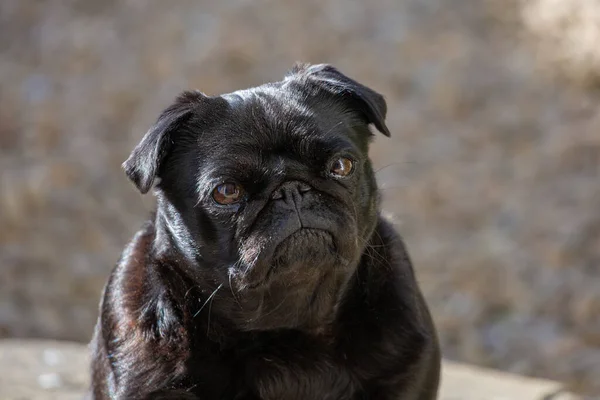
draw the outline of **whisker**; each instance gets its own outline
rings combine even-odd
[[[209,334],[210,326],[210,321],[212,306],[213,300],[214,302],[214,298],[212,295],[213,299],[210,300],[210,303],[208,312],[207,327],[207,335]],[[223,285],[221,284],[215,291],[214,293]]]
[[[230,272],[228,275],[229,285],[230,291],[235,302],[240,306],[242,305],[240,303],[234,292],[232,282],[232,275]],[[234,267],[235,269],[235,265],[234,263]],[[236,263],[237,265],[237,262]]]
[[[286,295],[279,304],[279,305],[274,308],[270,311],[263,315],[261,315],[253,320],[251,321],[253,321],[259,318],[263,318],[272,314],[280,308],[288,298],[289,296],[289,291]]]
[[[190,287],[186,292],[184,296],[184,299],[186,299],[190,292],[191,291],[196,288],[197,288],[201,287],[197,285],[194,285]]]
[[[359,237],[358,239],[365,245],[366,256],[367,256],[372,260],[376,262],[382,263],[386,263],[388,262],[383,255],[380,254],[377,250],[377,248],[384,248],[387,246],[383,245],[375,245],[369,244],[367,240],[364,239]]]
[[[223,286],[222,282],[212,293],[207,299],[199,310],[194,314],[193,318],[195,318],[203,309],[208,303],[215,295],[219,289]]]
[[[379,168],[374,171],[375,174],[382,172],[387,169],[391,167],[396,166],[408,164],[417,164],[417,162],[415,161],[402,161],[400,162],[395,162],[388,164],[385,165]]]

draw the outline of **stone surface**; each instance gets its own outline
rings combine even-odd
[[[89,381],[88,373],[88,366],[89,360],[87,347],[78,343],[42,341],[2,340],[0,344],[0,400],[61,400],[82,399]]]
[[[539,73],[544,59],[535,41],[522,39],[542,10],[556,11],[535,37],[553,40],[552,27],[561,27],[560,11],[593,22],[594,16],[575,4],[597,5],[595,0],[530,0],[525,10],[519,0],[383,0],[357,1],[327,0],[179,0],[173,3],[160,0],[1,0],[0,15],[0,336],[57,338],[84,342],[90,339],[101,288],[127,240],[141,224],[154,199],[140,196],[126,179],[119,165],[162,109],[181,89],[193,87],[214,94],[279,78],[296,61],[331,62],[346,73],[382,92],[388,98],[390,139],[379,136],[371,147],[384,197],[385,211],[394,217],[415,262],[417,274],[434,315],[446,357],[465,362],[568,382],[570,387],[600,396],[600,144],[599,92]],[[564,25],[574,35],[584,27]],[[559,52],[570,43],[548,46]]]
[[[0,400],[61,400],[82,399],[88,384],[88,349],[84,345],[66,342],[44,341],[2,340],[0,344]],[[450,362],[444,363],[440,400],[550,400],[547,396],[557,392],[561,389],[559,384],[550,381],[536,380],[472,367]],[[559,393],[552,400],[575,400],[574,396]]]

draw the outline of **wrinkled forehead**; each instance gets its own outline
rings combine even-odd
[[[302,86],[289,82],[278,82],[274,83],[269,83],[255,88],[240,90],[227,94],[221,96],[228,102],[232,110],[243,114],[247,113],[258,112],[264,114],[265,117],[280,118],[283,116],[296,117],[314,118],[316,113],[315,106],[318,104],[311,100],[309,95]]]
[[[194,158],[199,162],[199,187],[209,188],[217,181],[232,178],[242,182],[258,181],[272,175],[285,174],[294,170],[309,168],[322,169],[330,158],[341,152],[358,155],[362,153],[360,143],[352,138],[350,120],[342,113],[326,104],[314,104],[297,95],[277,88],[266,87],[268,89],[240,91],[222,96],[228,101],[230,106],[224,118],[208,132],[202,133],[200,143],[200,154],[195,154]]]
[[[230,128],[234,125],[242,125],[252,133],[258,135],[261,139],[274,141],[281,140],[283,136],[287,137],[294,136],[316,136],[328,127],[331,118],[327,118],[327,113],[321,111],[322,106],[305,95],[299,90],[294,90],[288,83],[279,82],[264,85],[257,88],[242,90],[222,96],[229,103],[231,112]]]
[[[290,89],[286,83],[264,85],[259,88],[239,91],[221,96],[229,103],[228,116],[211,135],[211,140],[207,140],[208,150],[217,155],[222,152],[243,154],[248,153],[308,153],[317,151],[331,151],[337,148],[352,146],[351,128],[352,120],[332,103],[315,101],[300,91]]]

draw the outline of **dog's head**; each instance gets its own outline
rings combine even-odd
[[[166,232],[157,241],[157,246],[176,250],[192,262],[199,277],[211,276],[213,286],[223,287],[233,295],[241,308],[245,329],[262,329],[316,325],[331,314],[347,281],[354,271],[377,220],[377,191],[367,147],[372,135],[367,125],[372,124],[381,132],[390,136],[385,124],[386,104],[381,95],[349,78],[329,65],[298,65],[281,81],[220,96],[209,97],[199,92],[184,92],[158,119],[124,164],[125,172],[141,192],[146,193],[155,185],[158,198],[157,218],[162,220]]]

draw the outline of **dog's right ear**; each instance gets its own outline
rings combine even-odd
[[[382,95],[345,75],[331,65],[327,64],[318,64],[314,65],[302,63],[299,63],[287,74],[286,79],[298,78],[311,80],[327,92],[333,95],[340,100],[346,102],[351,108],[356,110],[363,114],[368,122],[373,124],[378,130],[386,136],[390,137],[390,132],[385,122],[387,107],[386,101]]]
[[[122,165],[128,178],[133,182],[142,194],[147,193],[153,185],[161,164],[177,136],[177,132],[199,107],[209,99],[202,93],[197,91],[186,91],[179,95],[173,104],[163,111],[155,123],[147,132],[141,141],[132,152],[129,157]]]

